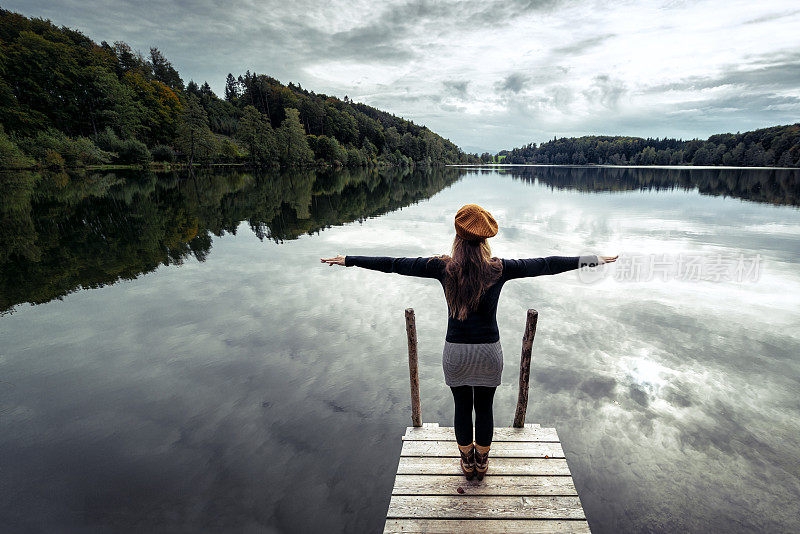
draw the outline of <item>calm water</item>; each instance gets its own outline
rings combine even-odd
[[[447,309],[438,282],[320,264],[319,258],[337,254],[416,256],[448,251],[453,236],[452,217],[461,204],[477,202],[495,214],[501,231],[490,243],[500,257],[622,253],[620,261],[598,273],[572,273],[509,282],[502,294],[497,315],[507,363],[495,403],[495,424],[508,426],[513,419],[519,353],[526,308],[539,309],[528,421],[556,426],[593,532],[798,532],[800,488],[800,277],[800,177],[793,171],[558,168],[530,167],[498,170],[448,169],[429,172],[252,174],[235,172],[183,176],[172,174],[0,175],[0,525],[2,532],[372,532],[381,530],[405,427],[411,423],[403,309],[415,307],[419,332],[423,420],[452,426],[452,401],[440,368]]]

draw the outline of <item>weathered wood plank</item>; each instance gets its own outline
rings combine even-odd
[[[454,519],[464,518],[497,519],[586,519],[578,496],[464,496],[460,495],[448,496],[420,496],[392,495],[386,518],[431,518]]]
[[[523,458],[565,458],[560,442],[550,442],[496,441],[491,444],[490,458],[516,457]],[[401,456],[425,456],[448,457],[460,457],[459,450],[455,441],[414,440],[416,441],[404,441],[401,452]]]
[[[496,475],[488,476],[481,481],[475,479],[468,481],[463,475],[406,475],[400,474],[396,476],[392,495],[457,495],[459,487],[464,491],[463,495],[578,495],[571,478],[567,476],[512,476]]]
[[[501,427],[494,430],[489,472],[483,481],[467,481],[461,472],[453,428],[425,422],[422,427],[408,427],[405,434],[384,532],[493,533],[525,532],[542,533],[552,532],[589,533],[589,528],[555,429],[527,423],[523,428]]]
[[[514,418],[513,427],[524,427],[524,424],[528,401],[531,357],[531,352],[538,319],[538,311],[534,309],[529,309],[527,313],[526,327],[523,339],[520,366],[518,400]]]
[[[456,533],[463,534],[484,534],[488,533],[509,534],[513,533],[548,534],[562,533],[571,534],[591,534],[587,521],[578,520],[507,519],[503,520],[483,519],[388,519],[385,524],[384,534],[409,533],[448,534]]]
[[[493,475],[571,475],[565,459],[521,458],[490,458],[489,467],[487,478]],[[411,457],[401,456],[396,474],[437,474],[441,475],[462,474],[459,458],[431,457]]]
[[[405,311],[405,316],[407,335],[410,384],[412,415],[412,423],[414,427],[421,427],[421,406],[419,385],[418,364],[417,335],[414,310],[408,307]]]
[[[556,430],[553,428],[529,427],[522,428],[504,427],[496,427],[493,433],[493,442],[506,441],[547,441],[558,442],[559,440]],[[455,440],[454,431],[453,427],[424,427],[407,427],[403,440]]]

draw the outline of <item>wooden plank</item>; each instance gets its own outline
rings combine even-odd
[[[387,519],[384,529],[384,534],[413,533],[448,534],[456,533],[463,534],[484,534],[488,532],[502,534],[517,534],[522,532],[533,534],[553,534],[557,533],[576,534],[591,534],[587,521],[581,520],[508,519],[504,520],[482,519]]]
[[[519,382],[518,400],[514,418],[513,427],[524,427],[524,424],[528,401],[531,357],[531,352],[538,319],[538,311],[534,309],[529,309],[527,313],[526,327],[523,339],[520,365]]]
[[[565,459],[519,458],[490,458],[487,478],[493,475],[538,475],[542,476],[553,475],[571,475]],[[408,457],[402,456],[399,461],[397,474],[436,474],[440,475],[461,474],[460,461],[455,458],[427,457]]]
[[[466,518],[491,519],[585,519],[579,498],[575,496],[464,496],[460,495],[448,496],[420,496],[392,495],[386,518],[427,518],[460,519]]]
[[[410,380],[411,401],[412,413],[412,423],[414,427],[421,427],[421,406],[419,386],[418,365],[417,335],[414,310],[408,307],[405,311],[405,315],[407,335],[408,353]]]
[[[556,430],[552,428],[528,427],[522,428],[502,427],[494,428],[493,437],[493,442],[506,441],[547,441],[558,442],[559,440]],[[403,440],[455,440],[454,430],[453,427],[424,427],[407,427]]]
[[[520,532],[545,533],[565,532],[586,534],[590,531],[555,429],[527,423],[523,428],[495,427],[488,475],[482,480],[467,481],[461,472],[453,427],[440,427],[435,423],[423,423],[422,427],[408,427],[405,434],[384,532],[480,533],[497,532],[501,533]]]
[[[501,441],[491,443],[490,458],[516,457],[523,458],[565,458],[560,442],[541,442]],[[459,449],[455,441],[414,440],[416,441],[404,441],[401,452],[401,456],[424,456],[447,457],[460,457]]]
[[[481,481],[474,479],[469,481],[462,475],[409,475],[397,474],[392,494],[397,495],[455,495],[460,494],[459,487],[464,491],[463,495],[567,495],[576,496],[577,492],[570,476],[520,476],[488,475]]]

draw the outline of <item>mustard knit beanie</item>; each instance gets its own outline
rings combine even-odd
[[[459,209],[455,217],[455,227],[457,235],[468,240],[478,240],[496,236],[498,229],[498,224],[489,212],[475,204],[468,204]]]

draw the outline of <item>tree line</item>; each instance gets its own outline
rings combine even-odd
[[[0,168],[73,167],[102,164],[148,164],[152,162],[247,163],[259,166],[307,166],[321,164],[352,167],[429,165],[479,162],[477,155],[466,154],[455,145],[425,127],[349,99],[313,93],[293,83],[286,85],[267,75],[247,72],[237,77],[228,73],[224,98],[218,97],[207,83],[185,82],[169,60],[154,46],[146,56],[120,41],[95,43],[80,32],[39,19],[0,9]]]
[[[687,141],[669,138],[649,138],[610,136],[590,136],[554,139],[539,145],[531,143],[522,147],[501,151],[495,156],[489,153],[481,154],[481,160],[486,163],[502,157],[504,163],[519,164],[568,164],[583,165],[590,164],[613,165],[676,165],[768,167],[800,167],[800,123],[771,127],[735,134],[729,133],[713,135],[706,140],[695,139]]]

